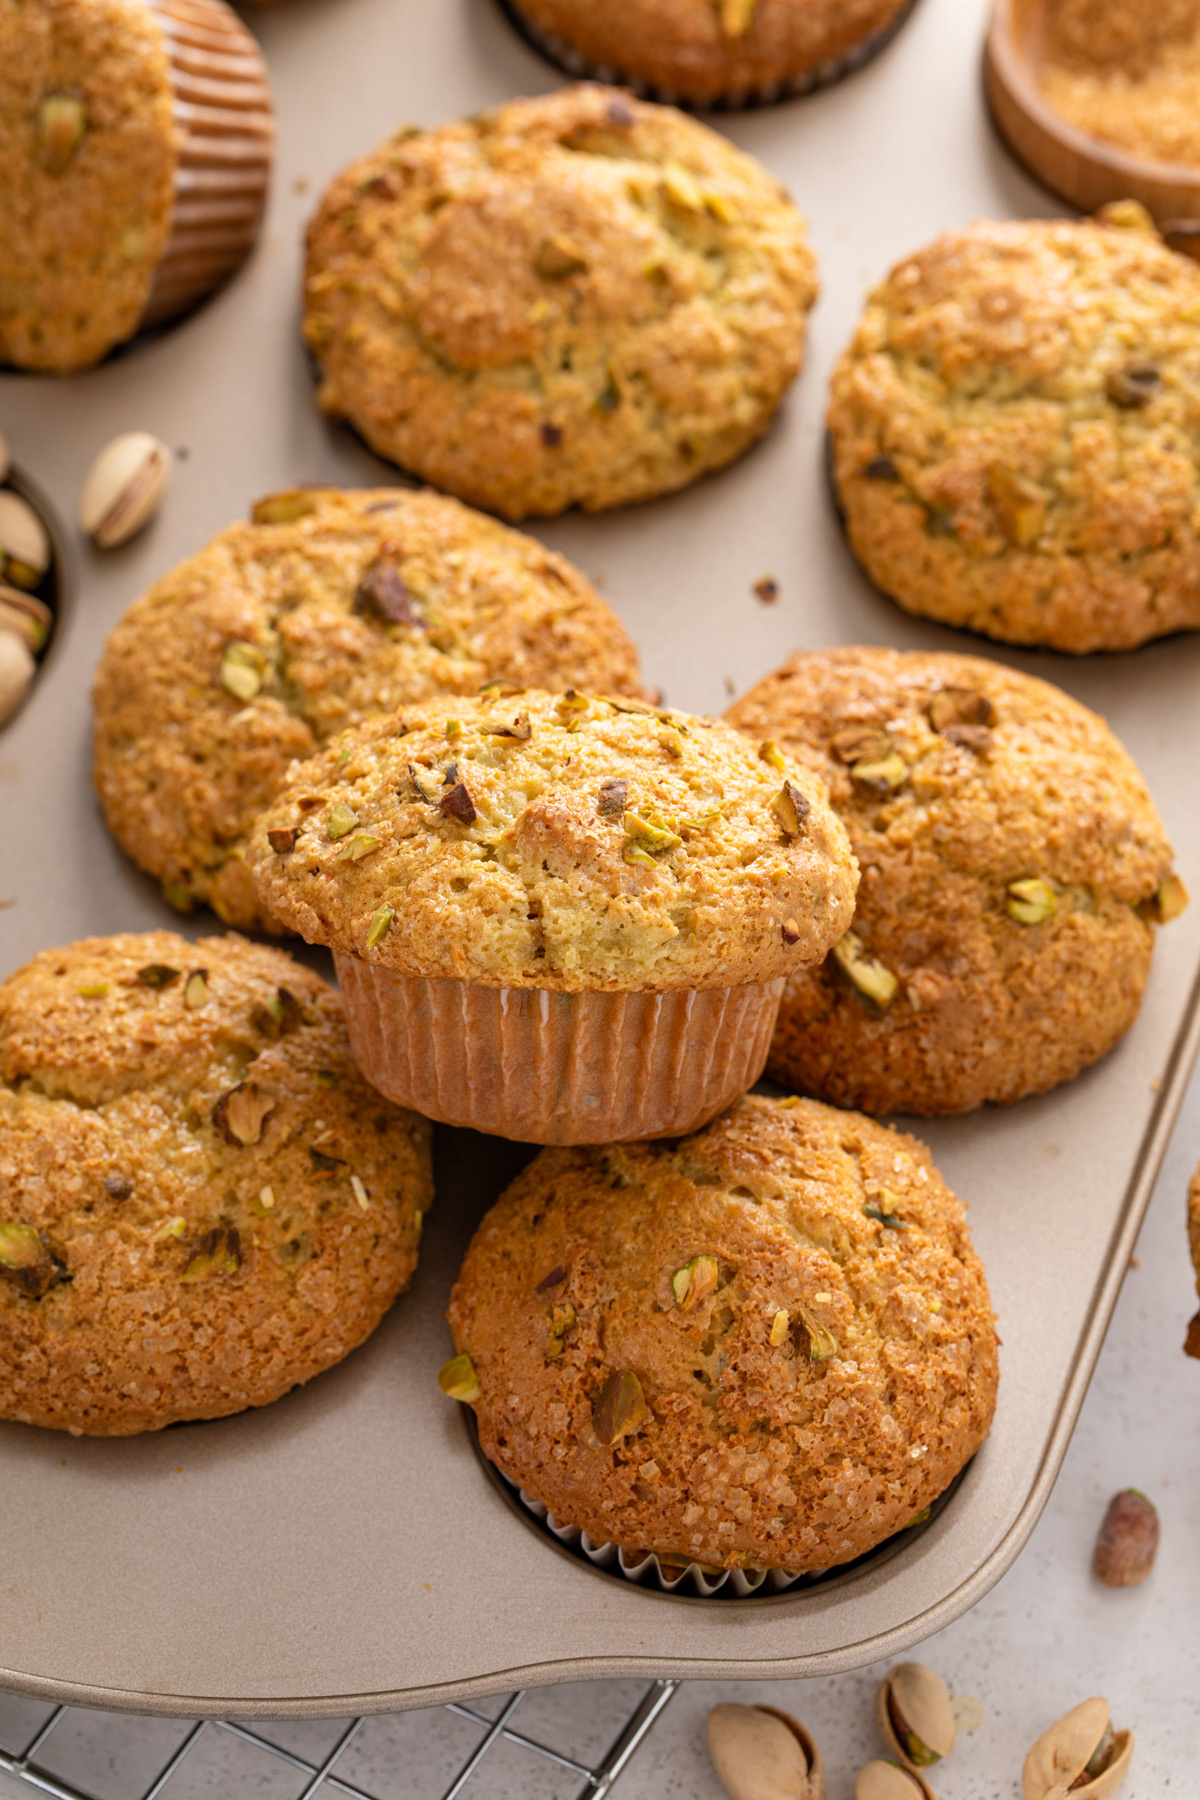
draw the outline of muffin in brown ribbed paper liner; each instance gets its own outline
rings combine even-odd
[[[141,324],[158,326],[187,309],[238,267],[253,246],[265,203],[273,157],[275,130],[273,106],[266,68],[255,40],[222,0],[148,0],[163,31],[170,66],[177,155],[170,237],[155,274]]]
[[[564,38],[537,23],[515,0],[498,0],[502,10],[527,42],[550,62],[574,78],[630,87],[641,99],[691,109],[726,111],[756,108],[799,98],[831,85],[856,72],[885,49],[906,22],[916,0],[903,0],[893,14],[841,53],[815,60],[794,73],[774,79],[753,79],[714,93],[707,83],[702,89],[657,81],[623,63],[594,62]]]
[[[266,69],[255,42],[224,0],[40,0],[38,7],[0,7],[0,284],[6,300],[0,316],[0,363],[63,373],[93,365],[145,327],[161,325],[198,301],[241,262],[254,242],[265,201],[273,153],[274,119]]]
[[[717,989],[654,993],[572,993],[403,976],[337,951],[334,958],[354,1056],[366,1079],[389,1098],[437,1120],[529,1142],[559,1144],[624,1141],[685,1134],[700,1127],[756,1082],[765,1065],[784,980]]]

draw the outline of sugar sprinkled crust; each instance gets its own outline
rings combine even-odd
[[[537,543],[443,496],[392,489],[310,490],[269,497],[255,510],[264,517],[235,525],[160,580],[131,606],[109,639],[95,682],[95,781],[109,827],[131,857],[165,883],[177,904],[208,902],[226,922],[246,929],[280,929],[257,901],[242,855],[254,819],[280,790],[288,767],[367,715],[433,695],[473,694],[495,676],[548,685],[567,682],[638,694],[637,651],[618,620],[574,566]]]
[[[511,518],[614,506],[674,489],[728,462],[762,434],[800,364],[805,314],[816,296],[814,264],[801,219],[782,189],[757,163],[696,121],[608,88],[583,86],[507,105],[431,132],[402,132],[334,179],[308,232],[305,334],[322,368],[321,405],[355,424],[374,449],[435,485]]]
[[[170,70],[162,34],[150,8],[137,0],[41,0],[35,5],[0,0],[0,360],[28,368],[62,372],[92,364],[137,330],[170,229],[176,159]],[[87,125],[77,151],[62,170],[50,165],[38,141],[38,109],[47,96],[77,97],[83,104]]]
[[[892,22],[903,10],[908,0],[607,0],[599,7],[590,0],[515,0],[514,9],[542,32],[563,41],[598,70],[611,71],[700,105],[750,92],[768,92],[839,60]]]
[[[368,723],[296,770],[278,801],[260,820],[247,857],[264,906],[305,937],[405,974],[570,991],[723,987],[771,980],[822,956],[849,922],[857,876],[846,839],[818,780],[781,757],[771,763],[729,727],[628,700],[530,692],[402,711],[392,718]]]
[[[368,1089],[351,1061],[337,996],[283,952],[230,936],[191,943],[167,931],[86,940],[39,955],[0,986],[0,1416],[91,1435],[125,1435],[268,1403],[342,1358],[372,1331],[416,1267],[422,1217],[432,1198],[429,1125]]]
[[[1190,449],[1200,422],[1200,269],[1148,232],[1099,221],[981,223],[944,236],[899,264],[871,296],[854,339],[834,373],[829,418],[836,483],[853,549],[876,584],[908,610],[1003,639],[1075,652],[1127,648],[1182,627],[1200,627],[1200,481]]]
[[[821,1098],[871,1111],[956,1112],[991,1101],[1012,1101],[1070,1078],[1113,1046],[1135,1016],[1150,966],[1155,928],[1144,915],[1171,872],[1172,850],[1136,766],[1100,718],[1055,687],[979,657],[863,648],[799,654],[736,703],[726,717],[753,738],[768,735],[825,781],[863,869],[853,925],[863,964],[881,965],[884,987],[855,986],[855,967],[834,957],[788,982],[768,1066],[774,1078]],[[1047,883],[1049,897],[1034,888],[1035,920],[1010,884]],[[876,778],[888,753],[897,756],[893,788]]]
[[[811,1101],[773,1101],[750,1095],[699,1134],[676,1142],[542,1152],[485,1216],[467,1253],[448,1311],[456,1348],[471,1357],[480,1390],[476,1413],[482,1448],[512,1480],[595,1539],[721,1565],[817,1570],[853,1559],[908,1524],[942,1492],[987,1434],[997,1387],[997,1339],[983,1271],[970,1243],[964,1212],[916,1140]],[[607,1445],[596,1412],[606,1383],[621,1372],[635,1375],[648,1413],[634,1430]],[[693,1290],[680,1277],[703,1259],[713,1264]]]

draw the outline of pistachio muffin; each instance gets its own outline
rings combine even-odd
[[[701,106],[753,104],[797,95],[833,81],[870,58],[891,36],[906,15],[913,0],[611,0],[599,7],[587,0],[502,0],[502,5],[536,47],[571,74],[630,82],[650,97]]]
[[[536,99],[517,101],[433,131],[404,130],[341,173],[329,187],[309,231],[304,332],[323,374],[318,399],[326,412],[347,418],[376,451],[438,487],[510,518],[613,507],[676,489],[729,462],[762,435],[800,365],[806,313],[817,293],[804,224],[780,185],[758,163],[694,120],[607,87],[581,86]]]
[[[946,235],[898,265],[870,297],[856,336],[834,372],[829,420],[836,488],[852,549],[873,582],[908,611],[1007,641],[1077,652],[1127,649],[1174,630],[1200,627],[1200,477],[1191,452],[1200,417],[1200,267],[1165,246],[1139,207],[1112,209],[1137,229],[1099,221],[982,223]]]
[[[432,1196],[429,1126],[371,1092],[351,1061],[338,997],[285,953],[229,935],[192,944],[168,931],[90,939],[39,954],[0,987],[0,1417],[81,1435],[122,1436],[265,1405],[343,1358],[369,1335],[415,1271],[422,1218]]]
[[[430,1116],[532,1141],[595,1142],[689,1130],[709,1118],[761,1073],[784,975],[820,960],[849,924],[858,871],[820,780],[777,753],[767,760],[730,727],[625,699],[530,692],[409,709],[359,727],[297,769],[257,826],[247,856],[264,908],[307,939],[333,948],[355,1054],[369,1081]]]
[[[955,1113],[992,1101],[1010,1102],[1070,1079],[1113,1047],[1135,1018],[1150,967],[1155,928],[1187,904],[1162,825],[1135,764],[1099,717],[1051,685],[977,657],[869,648],[800,653],[735,704],[725,716],[753,740],[769,738],[825,781],[863,871],[853,924],[822,966],[795,973],[785,991],[767,1068],[776,1080],[824,1099],[872,1112]]]
[[[92,365],[143,326],[165,322],[201,297],[242,261],[254,242],[266,195],[273,152],[274,118],[266,69],[253,38],[221,0],[0,0],[0,363],[60,373]]]
[[[816,1572],[854,1559],[908,1525],[943,1492],[988,1434],[998,1378],[996,1329],[983,1270],[971,1244],[964,1211],[917,1140],[812,1101],[749,1095],[701,1132],[680,1142],[541,1152],[484,1218],[468,1250],[447,1311],[458,1355],[442,1384],[473,1401],[481,1448],[512,1482],[597,1542],[725,1567]]]
[[[169,900],[182,911],[207,902],[225,922],[246,929],[283,929],[257,899],[243,859],[253,820],[280,790],[290,762],[308,756],[367,715],[427,697],[471,694],[500,677],[519,685],[573,683],[638,694],[637,653],[619,621],[577,570],[541,545],[441,496],[394,490],[298,490],[269,497],[256,506],[250,522],[230,527],[134,602],[109,639],[95,682],[94,778],[109,829],[134,861],[160,879]]]

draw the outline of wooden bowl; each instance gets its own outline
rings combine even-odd
[[[1141,157],[1079,130],[1051,108],[1043,97],[1037,80],[1044,52],[1046,0],[995,0],[985,47],[984,75],[986,96],[997,129],[1017,158],[1053,192],[1088,213],[1113,200],[1133,198],[1141,202],[1158,221],[1200,219],[1200,169]]]

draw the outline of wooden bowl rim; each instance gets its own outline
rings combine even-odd
[[[1138,156],[1080,130],[1051,107],[1043,97],[1031,64],[1021,49],[1014,21],[1015,0],[994,0],[986,38],[985,53],[993,79],[1005,88],[1011,100],[1022,108],[1045,134],[1055,139],[1076,156],[1111,175],[1145,184],[1159,184],[1200,191],[1200,167]]]

